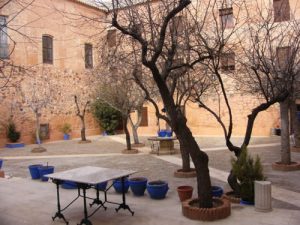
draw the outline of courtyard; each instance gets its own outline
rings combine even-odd
[[[190,220],[184,217],[181,212],[181,204],[178,198],[176,188],[181,185],[190,185],[194,187],[193,197],[196,197],[196,178],[175,178],[173,174],[175,170],[181,168],[180,154],[161,156],[150,154],[150,146],[145,135],[140,140],[145,143],[145,147],[139,148],[139,154],[122,154],[121,151],[126,148],[125,135],[116,135],[112,136],[95,136],[89,137],[93,142],[86,144],[78,144],[78,140],[50,142],[43,145],[48,151],[41,153],[31,153],[32,145],[28,145],[24,148],[16,149],[1,149],[0,158],[4,159],[3,169],[7,177],[0,180],[0,225],[32,225],[65,224],[62,220],[57,219],[53,222],[51,218],[56,212],[56,188],[51,181],[45,182],[31,180],[27,166],[34,164],[47,164],[55,166],[55,172],[62,171],[83,166],[92,166],[134,170],[139,172],[133,176],[146,176],[148,181],[157,180],[164,180],[168,182],[170,188],[165,199],[161,200],[151,200],[147,193],[141,197],[136,197],[129,191],[126,195],[127,203],[135,213],[133,217],[128,211],[121,210],[116,214],[114,205],[109,205],[107,210],[100,209],[90,220],[94,225],[107,224],[174,224],[205,224],[209,222],[202,222]],[[264,225],[281,224],[295,225],[300,223],[299,211],[300,207],[300,190],[299,171],[289,172],[278,172],[271,169],[272,162],[278,161],[280,157],[280,139],[276,136],[265,138],[253,138],[249,148],[251,155],[258,154],[261,158],[267,180],[272,181],[272,211],[268,213],[256,212],[253,206],[248,206],[237,204],[232,204],[231,216],[225,219],[209,223],[216,224],[260,224]],[[216,137],[197,137],[196,139],[202,149],[208,153],[210,159],[209,164],[212,184],[222,186],[226,192],[230,190],[226,182],[228,172],[231,166],[230,161],[232,154],[224,147],[222,138]],[[72,225],[79,223],[83,216],[82,199],[78,199],[71,207],[63,213]],[[61,189],[61,203],[63,207],[76,196],[78,190],[69,190]],[[120,201],[122,196],[111,189],[108,196],[114,201]],[[300,161],[300,153],[294,152],[291,157],[295,161]],[[88,195],[94,196],[94,190],[88,190]],[[240,138],[234,138],[235,143],[241,142]]]

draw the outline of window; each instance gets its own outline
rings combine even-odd
[[[148,108],[147,107],[143,107],[142,110],[142,117],[141,121],[140,126],[148,126]]]
[[[273,0],[274,16],[274,22],[281,22],[290,20],[290,9],[289,0]]]
[[[289,61],[291,50],[290,46],[285,46],[287,47],[277,47],[276,51],[277,63],[280,71],[284,71],[288,69]]]
[[[3,59],[7,59],[9,56],[8,46],[7,31],[6,17],[4,16],[0,16],[0,58]]]
[[[116,45],[116,38],[117,38],[116,34],[116,30],[108,30],[107,37],[107,42],[109,47],[115,47]]]
[[[175,36],[182,34],[184,29],[183,21],[182,16],[177,16],[172,19],[170,30],[171,28],[171,33]]]
[[[85,68],[93,68],[93,58],[92,45],[90,44],[85,44]]]
[[[222,54],[221,59],[220,57],[221,69],[224,71],[230,71],[235,70],[235,53],[231,52],[233,53],[226,53]]]
[[[42,39],[43,55],[43,63],[46,63],[53,64],[53,39],[52,37],[47,35],[43,35]]]
[[[231,28],[235,27],[234,26],[233,9],[234,8],[223,8],[225,9],[220,9],[219,12],[221,25],[222,29]]]

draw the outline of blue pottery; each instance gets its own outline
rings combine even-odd
[[[70,181],[64,181],[61,187],[65,189],[77,189],[77,186],[76,182]]]
[[[168,185],[168,183],[164,181],[152,181],[147,184],[147,190],[149,194],[152,199],[164,199],[166,195],[169,188]]]
[[[223,194],[223,189],[221,187],[217,186],[213,186],[211,187],[212,191],[212,196],[215,197],[221,197]]]
[[[166,130],[161,130],[159,131],[158,132],[158,137],[166,137],[167,133],[166,134]]]
[[[32,180],[33,179],[40,179],[40,177],[39,168],[43,166],[42,164],[34,164],[36,165],[31,165],[28,167],[31,175]]]
[[[54,173],[54,166],[43,166],[38,168],[40,174],[41,180],[41,181],[45,181],[44,182],[48,181],[49,178],[44,176],[45,175],[49,174]]]
[[[117,179],[113,181],[113,186],[114,188],[117,193],[122,193],[122,183],[121,179]],[[124,182],[125,193],[127,193],[129,188],[129,183],[128,179],[125,179]]]
[[[241,198],[240,203],[242,205],[254,205],[254,202],[253,201],[249,201],[243,200]]]
[[[2,167],[3,163],[3,159],[0,159],[0,170]]]
[[[174,133],[170,130],[166,130],[165,133],[166,131],[166,137],[172,137],[172,133]]]
[[[132,191],[135,196],[143,196],[147,185],[147,178],[143,177],[135,177],[137,178],[133,178],[129,179],[129,183],[131,191]]]
[[[68,134],[64,134],[63,138],[65,139],[63,140],[69,140],[70,139],[70,135]]]
[[[23,143],[7,143],[6,146],[8,148],[18,148],[25,147],[25,144]]]
[[[96,186],[96,189],[101,191],[105,191],[108,183],[107,181],[105,182],[98,183]]]

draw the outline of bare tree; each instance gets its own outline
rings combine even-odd
[[[89,142],[86,138],[86,127],[85,118],[87,110],[90,104],[90,101],[88,100],[81,102],[78,100],[78,96],[76,95],[74,95],[74,100],[76,108],[76,117],[77,115],[80,119],[81,123],[81,142]]]

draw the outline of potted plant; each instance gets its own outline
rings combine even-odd
[[[43,166],[42,164],[35,164],[33,165],[29,165],[28,168],[32,179],[40,179],[40,177],[39,168]]]
[[[130,178],[129,181],[130,188],[134,195],[137,196],[143,196],[146,188],[147,182],[147,178],[145,177],[133,177],[135,178]]]
[[[106,182],[102,182],[97,184],[95,187],[96,189],[101,191],[105,191],[108,183],[106,180]]]
[[[254,181],[257,180],[265,180],[265,178],[263,174],[263,170],[260,159],[257,155],[255,161],[249,154],[248,156],[247,147],[243,148],[241,154],[237,160],[236,159],[232,159],[232,169],[233,173],[237,178],[239,182],[240,188],[241,203],[244,204],[254,204]]]
[[[45,175],[49,174],[54,173],[54,166],[48,166],[48,163],[47,166],[44,166],[38,167],[39,174],[42,182],[43,180],[44,182],[48,181],[49,178],[44,176]]]
[[[60,130],[64,135],[64,140],[69,140],[70,138],[71,126],[72,125],[68,123],[64,123],[61,127]]]
[[[121,178],[119,179],[115,179],[113,182],[113,186],[116,192],[118,193],[122,193],[122,182]],[[127,178],[126,179],[125,177],[124,182],[125,193],[127,193],[129,188],[129,182]]]
[[[191,198],[192,196],[193,191],[193,187],[191,186],[179,186],[178,188],[177,186],[177,190],[180,201],[182,202],[186,200]]]
[[[6,147],[11,148],[15,148],[24,147],[24,144],[22,143],[17,143],[20,138],[21,134],[20,132],[16,130],[16,127],[14,122],[10,119],[7,126],[6,135],[9,140],[11,143],[6,144]]]
[[[0,159],[0,170],[2,167],[3,163],[3,159]]]
[[[223,194],[223,188],[219,186],[214,186],[210,187],[212,188],[212,195],[215,197],[221,197]]]
[[[159,180],[156,181],[148,182],[147,186],[147,190],[149,194],[152,199],[164,199],[166,195],[169,188],[167,182]]]

